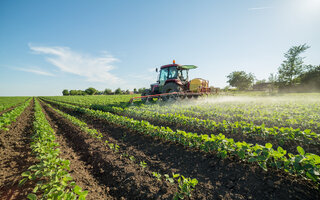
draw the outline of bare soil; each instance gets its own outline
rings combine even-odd
[[[306,152],[315,154],[320,155],[320,145],[319,141],[314,144],[307,141],[287,140],[280,142],[278,139],[271,135],[264,137],[259,136],[250,134],[244,134],[240,130],[239,133],[235,133],[227,132],[223,134],[229,138],[233,138],[236,142],[241,141],[239,142],[245,141],[248,143],[264,145],[267,143],[271,143],[275,149],[279,146],[291,153],[298,154],[297,147],[301,146]],[[143,117],[132,117],[124,114],[123,116],[125,116],[139,120],[146,120],[150,123],[156,126],[162,126],[171,128],[173,130],[182,130],[188,132],[192,132],[200,134],[209,134],[207,135],[215,134],[219,134],[220,132],[190,127],[173,122],[171,123],[167,123],[161,122],[156,119],[147,119]],[[73,105],[78,106],[77,104],[73,103],[68,103]],[[217,122],[221,122],[224,120],[218,119]],[[298,128],[297,126],[293,128]],[[117,114],[112,112],[110,113]]]
[[[28,193],[30,193],[34,187],[34,183],[30,182],[30,181],[21,187],[18,186],[19,181],[22,180],[21,173],[25,171],[32,165],[36,162],[35,158],[32,156],[31,151],[29,144],[31,142],[32,128],[32,123],[34,119],[34,101],[32,100],[29,106],[25,110],[9,128],[9,131],[1,131],[0,134],[0,177],[0,199],[10,200],[11,199],[25,199]]]
[[[297,147],[301,146],[306,152],[315,154],[320,155],[320,143],[314,144],[307,143],[302,141],[291,140],[287,140],[282,143],[274,137],[272,135],[265,137],[258,136],[254,136],[249,134],[247,135],[240,133],[234,133],[228,132],[223,134],[229,138],[233,138],[236,142],[241,141],[239,142],[245,141],[248,143],[264,145],[267,143],[271,143],[275,149],[279,146],[291,153],[298,154]],[[207,130],[198,129],[179,124],[175,123],[174,122],[170,123],[159,122],[158,120],[154,119],[148,119],[147,121],[152,124],[156,126],[162,126],[171,128],[173,130],[182,130],[187,132],[191,132],[201,134],[205,134],[209,135],[214,134],[219,134],[219,132]],[[146,120],[145,118],[141,117],[133,117],[133,118],[137,120]],[[132,118],[131,116],[127,116],[131,118]]]
[[[126,157],[121,156],[122,152],[116,153],[111,150],[103,144],[103,142],[83,132],[77,127],[50,108],[44,105],[44,109],[48,120],[57,133],[57,140],[60,144],[61,154],[62,157],[70,160],[71,171],[70,172],[76,183],[84,189],[89,191],[88,199],[172,199],[177,189],[165,182],[158,181],[152,176],[152,172],[148,167],[144,169],[137,164]]]
[[[77,117],[86,122],[89,126],[98,130],[109,140],[118,144],[120,148],[128,152],[136,158],[140,160],[144,160],[152,170],[163,173],[171,174],[171,172],[179,173],[187,177],[196,178],[199,182],[194,191],[192,199],[320,199],[320,194],[318,188],[314,183],[292,175],[276,170],[270,169],[266,172],[258,166],[254,164],[245,162],[232,157],[222,160],[214,154],[206,154],[200,151],[192,149],[188,149],[178,144],[167,142],[137,133],[120,126],[112,124],[105,120],[98,119],[67,109],[60,109],[67,113]],[[52,106],[59,107],[55,104],[51,103]]]

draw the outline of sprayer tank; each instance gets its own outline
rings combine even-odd
[[[202,88],[208,88],[209,83],[207,82],[209,81],[199,78],[194,78],[196,79],[192,79],[190,82],[190,88],[189,88],[191,92],[198,92],[202,91]]]

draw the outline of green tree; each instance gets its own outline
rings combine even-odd
[[[136,88],[134,88],[133,92],[136,94],[138,92]]]
[[[143,88],[139,88],[138,91],[138,93],[143,93],[146,89],[144,86]]]
[[[89,95],[93,95],[97,93],[98,92],[95,88],[91,87],[89,87],[89,88],[85,90],[85,93]]]
[[[274,84],[276,83],[278,78],[276,77],[278,76],[272,73],[271,72],[268,78],[268,82]]]
[[[236,87],[240,90],[244,90],[249,88],[252,84],[254,80],[255,77],[254,76],[252,73],[247,73],[243,71],[234,71],[227,76],[228,80],[227,82],[231,85],[230,86]]]
[[[68,96],[69,95],[69,91],[66,89],[65,88],[62,92],[63,96]]]
[[[81,90],[77,90],[77,95],[86,95],[87,93],[86,92]]]
[[[70,90],[69,94],[73,96],[76,95],[77,95],[77,91],[75,90]]]
[[[115,90],[115,94],[122,94],[122,90],[119,88],[118,88]]]
[[[259,84],[266,83],[266,80],[264,79],[260,80],[256,80],[255,84]]]
[[[319,66],[315,66],[309,65],[306,67],[307,69],[308,70],[299,77],[302,85],[308,86],[310,90],[320,90],[320,64]]]
[[[112,92],[112,90],[107,88],[104,90],[104,94],[107,95],[111,94]]]
[[[268,88],[270,92],[274,92],[278,87],[277,82],[278,78],[276,74],[270,73],[269,78],[268,76],[268,81],[270,84],[268,87]]]
[[[303,61],[303,57],[300,57],[300,54],[306,51],[310,47],[305,44],[302,45],[296,46],[291,47],[284,55],[285,59],[286,58],[278,69],[278,82],[279,82],[281,86],[291,86],[299,82],[299,79],[296,78],[301,75],[303,72],[304,68]]]

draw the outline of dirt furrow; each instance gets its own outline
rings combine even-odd
[[[94,118],[66,109],[62,110],[83,120],[90,126],[97,129],[106,136],[110,138],[123,148],[133,154],[138,158],[146,161],[151,168],[160,169],[162,173],[167,173],[171,171],[183,174],[189,177],[197,178],[200,182],[199,185],[195,191],[197,199],[201,199],[201,197],[219,199],[290,199],[294,198],[303,199],[312,199],[319,198],[319,192],[314,184],[308,181],[274,170],[264,171],[258,166],[246,163],[233,158],[221,160],[212,154],[205,154],[201,152],[187,149],[180,145],[165,142],[133,132],[124,128],[113,125],[104,120]]]
[[[169,183],[157,181],[147,169],[143,169],[129,159],[124,157],[117,153],[115,153],[105,146],[104,146],[102,142],[84,133],[70,122],[62,117],[50,108],[44,105],[45,111],[51,124],[55,129],[59,139],[62,142],[61,147],[63,154],[70,160],[73,167],[71,174],[79,185],[85,189],[89,190],[89,193],[95,193],[94,188],[85,181],[83,175],[79,176],[78,170],[83,168],[87,171],[86,176],[91,176],[97,183],[101,187],[111,196],[117,199],[172,199],[173,196],[176,190],[169,185]]]
[[[17,119],[15,123],[11,124],[8,131],[0,131],[0,187],[0,197],[7,200],[12,199],[26,199],[27,194],[32,191],[34,187],[34,183],[29,181],[21,187],[18,187],[18,183],[22,178],[21,173],[25,171],[32,165],[36,162],[36,159],[32,156],[30,147],[31,137],[33,133],[32,128],[34,117],[34,101],[32,100],[30,104]]]
[[[0,116],[3,114],[12,110],[19,106],[29,99],[28,97],[28,99],[20,103],[18,103],[15,105],[2,111],[0,111]]]
[[[240,141],[240,142],[244,141],[248,143],[264,145],[267,143],[271,143],[275,149],[279,146],[280,146],[285,149],[289,152],[291,153],[298,154],[297,147],[299,146],[303,147],[306,152],[315,154],[320,155],[320,143],[316,144],[311,144],[304,141],[291,140],[287,140],[283,142],[281,142],[272,135],[270,135],[266,137],[259,136],[255,136],[250,134],[245,134],[239,133],[237,134],[229,132],[225,132],[224,135],[229,138],[233,138],[236,142]],[[188,132],[191,132],[199,134],[205,134],[209,135],[214,134],[219,134],[220,132],[213,131],[203,130],[199,128],[194,128],[174,123],[175,124],[171,124],[163,122],[159,122],[158,120],[154,119],[147,119],[143,117],[133,117],[125,114],[121,115],[124,116],[132,118],[136,120],[145,120],[152,124],[151,125],[168,127],[174,131],[181,130]],[[117,113],[112,113],[115,114]]]

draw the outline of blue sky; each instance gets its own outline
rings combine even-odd
[[[108,88],[115,89],[119,87],[126,89],[145,87],[156,81],[157,75],[154,68],[171,63],[174,58],[178,64],[194,64],[200,68],[188,72],[192,78],[200,77],[209,80],[211,85],[218,87],[226,87],[226,76],[233,71],[240,70],[254,73],[258,79],[267,79],[270,73],[275,73],[284,59],[283,54],[292,46],[306,43],[312,47],[304,53],[306,64],[320,64],[320,0],[197,0],[167,0],[159,1],[153,0],[81,1],[46,1],[0,0],[0,96],[43,95],[60,95],[63,89],[84,89],[91,87],[101,90]]]

